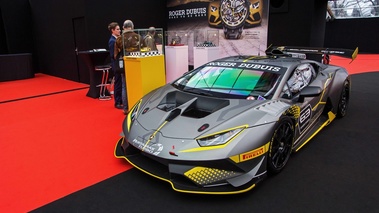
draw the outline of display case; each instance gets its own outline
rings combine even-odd
[[[124,54],[123,59],[123,63],[126,81],[128,107],[131,107],[142,97],[153,90],[165,84],[165,72],[164,51],[162,48],[164,41],[164,36],[162,28],[149,28],[147,29],[142,29],[126,30],[122,33]]]
[[[165,31],[165,56],[166,64],[165,62],[166,68],[166,84],[178,78],[188,71],[188,61],[189,51],[188,46],[189,44],[190,32],[186,31]]]
[[[194,32],[194,45],[193,52],[194,64],[194,68],[196,68],[202,65],[211,61],[219,58],[220,57],[219,36],[219,30],[199,30]]]
[[[187,31],[166,31],[165,34],[165,45],[170,46],[188,46],[189,38],[189,32]]]
[[[219,30],[199,30],[194,32],[194,46],[197,47],[218,47],[219,45]]]
[[[160,55],[164,54],[162,46],[164,46],[163,29],[161,28],[156,28],[150,27],[152,28],[144,29],[124,30],[122,34],[122,39],[124,54],[124,56],[131,56],[144,57],[149,56]]]

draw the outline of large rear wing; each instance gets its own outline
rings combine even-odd
[[[329,64],[330,59],[330,55],[335,55],[347,58],[351,58],[352,60],[350,63],[357,57],[358,53],[358,47],[354,50],[349,49],[333,48],[325,48],[309,47],[305,47],[283,46],[269,46],[266,51],[265,50],[266,55],[288,55],[292,57],[297,57],[306,58],[307,53],[308,54],[321,55],[322,57],[322,63],[327,64]]]

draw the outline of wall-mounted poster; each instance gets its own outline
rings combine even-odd
[[[167,0],[168,21],[167,30],[173,32],[188,32],[189,38],[188,44],[189,48],[189,64],[193,66],[193,46],[219,46],[219,58],[234,55],[263,55],[267,47],[268,17],[269,0]]]

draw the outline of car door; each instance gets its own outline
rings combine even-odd
[[[297,99],[299,103],[297,104],[301,106],[301,110],[299,120],[299,129],[301,133],[307,129],[311,125],[315,123],[319,118],[323,112],[327,102],[327,97],[325,91],[330,81],[330,77],[321,72],[319,65],[316,63],[310,63],[314,72],[312,78],[306,87],[304,87],[300,93],[304,92],[304,94],[307,89],[308,95],[305,97]]]

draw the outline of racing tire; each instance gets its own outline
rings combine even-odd
[[[288,161],[291,154],[293,145],[294,137],[294,128],[292,120],[288,117],[282,117],[278,123],[271,139],[270,144],[267,163],[267,169],[269,174],[276,174],[282,171]]]
[[[339,118],[341,118],[345,116],[347,112],[349,100],[350,94],[350,85],[348,81],[345,81],[343,85],[343,87],[340,98],[339,103],[338,101],[337,116]]]

